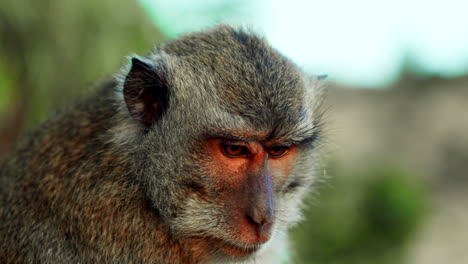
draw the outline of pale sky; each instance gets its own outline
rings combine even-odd
[[[246,0],[242,1],[222,0],[139,0],[163,32],[172,37],[188,31],[199,30],[223,22],[252,26],[257,31],[265,35],[275,47],[312,74],[328,74],[332,80],[352,85],[373,86],[385,86],[398,78],[404,58],[410,57],[425,73],[433,73],[448,77],[462,75],[468,73],[468,0],[353,0],[324,0],[320,1],[308,0]]]

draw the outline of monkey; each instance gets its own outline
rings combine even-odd
[[[308,75],[289,59],[271,46],[263,37],[249,30],[228,25],[220,25],[205,30],[186,34],[162,44],[145,56],[131,56],[128,63],[112,78],[103,82],[91,93],[56,113],[22,138],[16,148],[0,165],[0,263],[274,263],[287,241],[287,230],[300,220],[304,199],[318,179],[317,170],[323,138],[323,119],[321,114],[322,82]]]

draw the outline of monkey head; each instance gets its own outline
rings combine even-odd
[[[228,26],[220,26],[203,32],[189,34],[169,42],[145,57],[132,57],[130,65],[122,76],[120,94],[121,115],[126,121],[114,130],[114,141],[131,150],[132,174],[140,183],[153,208],[158,211],[169,232],[175,237],[205,240],[216,256],[233,258],[250,256],[279,231],[298,221],[301,201],[315,179],[314,172],[318,161],[317,147],[321,137],[320,131],[319,98],[316,81],[305,76],[298,67],[267,44],[265,40],[246,31],[234,29]]]

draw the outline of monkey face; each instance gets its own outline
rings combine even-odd
[[[231,258],[249,256],[265,245],[279,230],[283,231],[300,218],[299,208],[307,189],[314,181],[313,170],[316,160],[316,148],[320,125],[315,110],[318,105],[311,83],[294,64],[273,49],[263,40],[255,36],[225,28],[221,28],[214,32],[190,35],[171,42],[150,59],[132,58],[132,67],[124,79],[124,97],[129,114],[143,126],[143,140],[139,141],[137,151],[141,154],[135,163],[144,173],[142,180],[148,196],[173,235],[178,238],[189,238],[207,244],[208,250],[214,254]]]
[[[198,237],[210,241],[212,247],[218,253],[232,257],[243,257],[248,256],[262,247],[274,234],[276,229],[285,229],[288,223],[294,222],[292,215],[297,215],[297,199],[303,192],[298,190],[308,185],[295,168],[300,163],[301,157],[306,153],[309,137],[299,141],[294,141],[286,138],[273,140],[267,139],[267,134],[261,133],[229,130],[211,133],[203,136],[196,148],[193,164],[197,164],[193,171],[190,179],[180,181],[180,185],[184,187],[184,191],[181,197],[184,201],[174,220],[178,232],[195,238]]]
[[[276,216],[276,201],[275,186],[281,188],[294,161],[296,147],[288,143],[274,143],[255,140],[249,141],[241,139],[232,140],[236,136],[232,135],[228,138],[211,138],[207,140],[206,151],[209,156],[209,167],[204,168],[206,175],[211,178],[212,184],[211,189],[215,203],[223,204],[224,223],[229,231],[225,237],[220,238],[239,246],[248,248],[255,247],[264,243],[270,239]]]

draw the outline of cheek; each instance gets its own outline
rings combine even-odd
[[[216,140],[207,140],[207,152],[210,158],[210,164],[208,168],[207,168],[212,181],[213,181],[218,189],[223,189],[227,187],[233,187],[240,184],[244,181],[245,171],[247,167],[247,160],[242,158],[231,158],[226,156],[221,150],[219,142]]]
[[[271,159],[269,160],[272,173],[273,180],[276,186],[282,186],[287,179],[295,163],[297,156],[297,147],[292,147],[286,155],[278,159]]]
[[[246,159],[240,158],[231,158],[226,156],[222,151],[219,144],[216,140],[208,140],[208,155],[209,159],[208,166],[206,169],[207,175],[211,181],[213,190],[216,194],[214,200],[216,203],[218,208],[222,210],[224,217],[223,222],[229,223],[227,228],[231,230],[232,236],[239,233],[243,222],[241,213],[247,204],[247,196],[245,192],[245,183],[247,180],[248,163]]]

